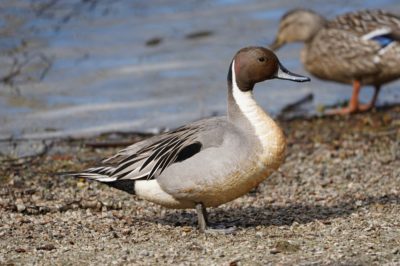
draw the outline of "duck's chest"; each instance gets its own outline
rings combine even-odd
[[[269,176],[278,168],[282,161],[283,156],[281,156],[279,160],[275,160],[272,164],[270,161],[266,162],[260,161],[254,161],[246,165],[246,169],[237,169],[224,178],[224,182],[217,185],[201,194],[202,196],[201,201],[208,207],[215,207],[225,203],[233,200],[247,193],[252,189],[258,185]]]
[[[203,201],[206,206],[217,206],[237,198],[245,194],[255,187],[269,176],[273,171],[277,170],[283,161],[286,145],[283,133],[277,125],[261,127],[265,122],[264,120],[257,129],[257,138],[252,145],[253,149],[248,150],[247,158],[245,155],[236,165],[231,165],[229,173],[221,177],[217,183],[212,188],[208,188],[203,195],[210,194],[204,197]]]

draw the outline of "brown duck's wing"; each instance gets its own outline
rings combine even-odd
[[[378,43],[372,40],[366,40],[350,32],[336,29],[323,29],[318,35],[315,40],[308,48],[308,55],[306,59],[306,66],[308,71],[321,78],[331,80],[335,80],[341,82],[350,82],[355,79],[376,74],[381,71],[380,63],[378,59],[379,52],[382,48]]]
[[[362,36],[369,33],[379,29],[386,28],[389,32],[393,32],[395,36],[398,36],[400,27],[400,15],[393,14],[382,10],[363,10],[361,11],[351,12],[339,16],[332,20],[328,22],[326,27],[329,29],[335,29],[347,31],[352,32],[358,36]]]

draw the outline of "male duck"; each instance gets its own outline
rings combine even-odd
[[[108,159],[104,160],[102,166],[94,167],[72,175],[102,182],[108,185],[169,208],[196,208],[201,232],[206,231],[207,225],[206,207],[214,207],[230,201],[246,193],[262,181],[278,168],[283,161],[285,148],[285,137],[279,126],[257,104],[253,97],[253,89],[256,83],[275,78],[300,82],[309,81],[309,78],[291,73],[282,66],[273,52],[261,47],[246,47],[237,52],[230,65],[228,75],[228,113],[226,117],[209,118],[185,125],[173,131],[150,138],[130,146]]]
[[[400,78],[400,17],[381,10],[368,10],[349,13],[339,16],[333,20],[329,21],[313,11],[302,9],[295,9],[287,13],[282,17],[276,38],[271,47],[274,51],[286,43],[300,41],[306,43],[301,54],[301,59],[307,71],[322,79],[353,84],[353,94],[347,108],[329,111],[332,114],[346,114],[370,110],[375,104],[381,85]],[[362,105],[358,103],[358,95],[362,85],[373,85],[375,90],[372,100],[368,104]]]

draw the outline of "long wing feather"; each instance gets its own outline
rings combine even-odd
[[[201,142],[197,139],[198,134],[201,129],[201,124],[195,124],[190,126],[180,128],[176,130],[156,137],[157,139],[148,141],[138,149],[137,145],[133,145],[121,151],[114,156],[102,162],[106,165],[90,168],[81,173],[73,174],[76,176],[92,179],[103,182],[114,182],[120,180],[126,180],[153,179],[160,174],[177,159],[181,160],[178,155],[183,151],[185,154],[180,156],[185,159],[189,158],[201,150],[203,146]]]
[[[142,180],[155,179],[172,164],[184,161],[192,157],[202,150],[211,147],[217,147],[223,143],[225,129],[233,126],[223,117],[217,117],[198,121],[187,125],[170,132],[159,135],[134,144],[120,151],[115,155],[102,161],[103,165],[90,168],[80,173],[73,173],[68,175],[86,178],[98,181],[103,182],[113,187],[124,190],[130,193],[134,193],[135,180]]]

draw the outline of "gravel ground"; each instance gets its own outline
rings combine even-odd
[[[114,140],[134,141],[144,136],[111,134],[94,139],[56,141],[44,155],[18,159],[1,157],[0,172],[0,264],[81,265],[105,264],[120,265],[125,264],[152,265],[156,264],[255,265],[277,264],[282,265],[400,265],[400,105],[371,113],[345,117],[302,119],[280,122],[288,137],[289,144],[286,161],[281,168],[250,193],[234,201],[214,209],[210,209],[210,220],[237,226],[238,230],[234,234],[222,235],[206,235],[199,233],[196,227],[196,216],[193,210],[168,210],[124,193],[100,184],[64,178],[48,174],[63,171],[80,170],[115,152],[117,148],[93,148],[93,143]]]

